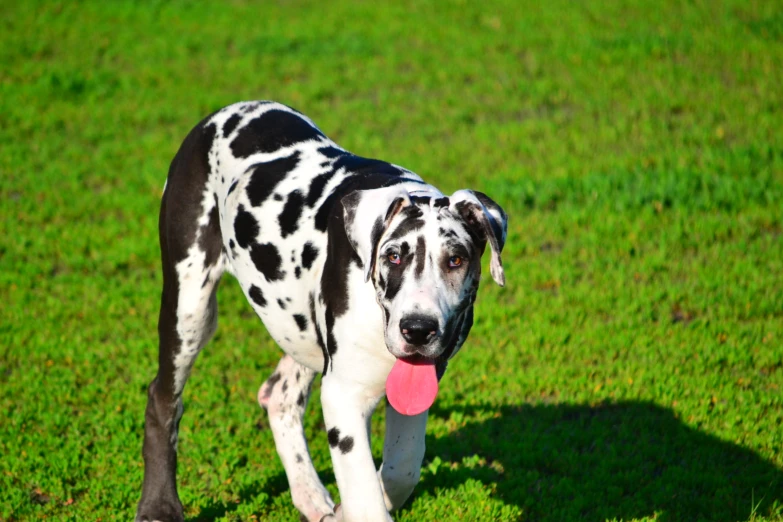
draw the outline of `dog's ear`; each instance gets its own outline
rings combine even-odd
[[[346,234],[353,248],[361,260],[364,268],[365,281],[369,280],[377,257],[376,252],[381,237],[395,215],[403,208],[411,204],[408,192],[400,186],[392,186],[383,188],[352,192],[341,199]]]
[[[490,271],[493,279],[499,286],[504,286],[505,280],[501,257],[501,253],[505,243],[507,232],[507,215],[501,207],[486,195],[480,192],[471,190],[459,190],[450,197],[450,209],[461,216],[471,229],[480,239],[489,243],[491,251]]]

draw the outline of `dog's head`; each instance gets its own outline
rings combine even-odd
[[[346,233],[363,266],[365,280],[372,280],[385,320],[385,341],[388,349],[396,357],[422,357],[432,360],[442,356],[449,357],[464,339],[464,324],[469,328],[472,310],[481,275],[481,257],[488,243],[491,251],[490,271],[496,283],[503,286],[505,281],[501,258],[507,230],[507,216],[500,206],[480,192],[461,189],[448,198],[431,189],[410,192],[399,186],[350,193],[342,200]]]

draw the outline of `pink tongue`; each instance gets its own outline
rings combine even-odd
[[[425,411],[432,405],[438,392],[438,383],[435,365],[430,363],[413,363],[398,359],[394,365],[386,381],[386,392],[389,402],[396,411],[405,415],[416,415]]]

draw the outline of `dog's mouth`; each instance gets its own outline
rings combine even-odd
[[[435,364],[437,361],[437,357],[430,357],[422,355],[423,354],[416,354],[408,355],[396,358],[399,360],[401,360],[409,364],[417,365],[428,364]]]
[[[418,355],[413,355],[397,359],[386,381],[386,394],[390,404],[396,411],[404,415],[417,415],[424,412],[433,404],[438,391],[438,380],[435,360]]]

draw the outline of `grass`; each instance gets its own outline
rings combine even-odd
[[[467,186],[487,192],[512,215],[505,260],[507,287],[482,286],[472,338],[451,365],[431,415],[422,482],[396,520],[524,520],[783,521],[783,278],[783,9],[761,0],[596,2],[398,2],[394,4],[298,1],[272,3],[117,0],[113,2],[6,2],[0,5],[0,368],[0,520],[129,520],[141,491],[144,389],[155,373],[155,328],[160,283],[155,217],[168,163],[190,127],[215,108],[243,99],[275,99],[299,108],[349,150],[405,165],[448,192]],[[189,381],[180,440],[179,489],[189,520],[296,520],[267,421],[253,397],[280,355],[232,280],[225,279],[220,290],[220,326]],[[310,407],[306,425],[317,469],[336,496],[319,407]],[[373,454],[381,458],[381,410],[373,421]]]

